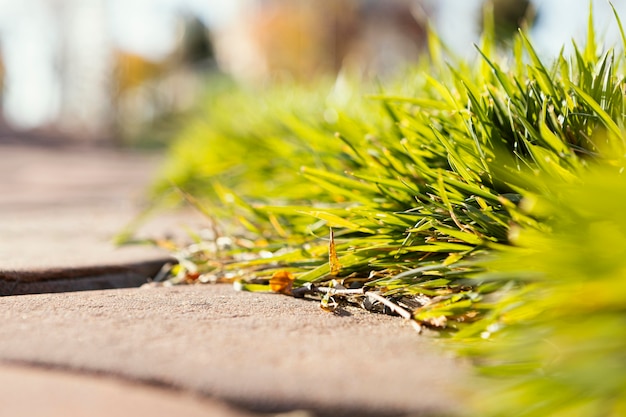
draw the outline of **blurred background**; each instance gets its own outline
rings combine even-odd
[[[84,0],[0,0],[0,137],[67,138],[81,142],[118,144],[163,143],[211,84],[225,81],[251,85],[263,85],[279,81],[303,82],[348,72],[356,76],[383,78],[398,72],[408,63],[416,61],[425,51],[426,26],[431,24],[456,55],[471,58],[480,32],[483,0]],[[585,0],[493,0],[498,34],[504,46],[516,27],[525,20],[541,53],[548,57],[556,53],[573,38],[581,43],[585,36],[589,2]],[[593,0],[595,23],[608,45],[617,44],[619,35],[608,1]],[[615,1],[615,8],[626,18],[626,2]]]

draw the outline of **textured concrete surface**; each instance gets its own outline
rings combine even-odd
[[[420,336],[399,318],[374,314],[357,309],[334,314],[321,311],[318,303],[279,295],[235,292],[229,285],[202,286],[166,287],[16,296],[0,298],[0,361],[35,364],[123,377],[129,380],[172,387],[217,398],[234,405],[259,412],[272,412],[302,409],[313,410],[321,415],[438,415],[456,410],[463,395],[460,388],[467,374],[467,366],[444,354],[429,337]]]
[[[0,365],[0,417],[113,417],[140,417],[144,416],[157,417],[205,417],[210,416],[233,417],[249,417],[253,415],[240,410],[236,410],[218,401],[171,390],[138,384],[108,377],[96,377],[54,370],[11,365]]]
[[[166,251],[150,246],[132,246],[116,247],[112,242],[114,237],[141,212],[148,184],[155,177],[161,158],[157,156],[100,149],[91,149],[48,147],[33,147],[3,144],[0,149],[0,294],[4,295],[67,289],[72,282],[52,286],[44,282],[36,287],[27,283],[80,278],[96,278],[91,286],[86,279],[77,289],[135,286],[154,275],[170,256]],[[157,237],[179,233],[185,225],[194,228],[202,227],[204,221],[199,214],[190,211],[173,215],[164,215],[154,218],[138,231],[143,237]]]

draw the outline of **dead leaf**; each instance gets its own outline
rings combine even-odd
[[[190,283],[196,281],[200,277],[200,273],[195,271],[194,272],[188,271],[185,276],[185,280]]]
[[[330,230],[329,254],[330,276],[336,276],[340,271],[342,267],[340,263],[337,255],[335,246],[333,229],[331,227]]]
[[[283,270],[274,273],[270,279],[269,283],[271,291],[287,295],[292,295],[292,289],[293,285],[294,277],[290,272]]]

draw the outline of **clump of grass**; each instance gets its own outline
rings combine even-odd
[[[455,334],[454,342],[462,352],[476,358],[483,374],[489,377],[488,395],[482,394],[475,403],[479,415],[502,416],[622,416],[626,411],[626,400],[623,395],[626,384],[626,305],[626,221],[623,215],[626,204],[626,182],[621,171],[624,161],[622,157],[618,167],[592,166],[575,182],[541,179],[542,185],[554,190],[534,199],[526,208],[528,214],[543,218],[548,233],[531,227],[517,230],[511,250],[496,253],[485,265],[487,272],[476,278],[509,283],[509,288],[497,298],[484,301],[490,305],[489,312],[482,321]]]
[[[244,93],[223,97],[209,109],[209,123],[198,122],[173,149],[171,177],[178,186],[195,194],[190,200],[210,213],[217,225],[212,237],[182,250],[174,281],[229,281],[246,290],[271,290],[299,296],[317,296],[327,310],[350,302],[372,310],[394,309],[420,325],[446,330],[461,350],[480,359],[490,373],[508,377],[503,393],[481,412],[491,415],[587,415],[619,415],[625,409],[619,394],[624,388],[621,324],[623,317],[623,220],[624,122],[625,107],[624,54],[599,50],[589,15],[589,33],[584,49],[575,45],[571,59],[561,54],[549,65],[541,60],[523,32],[515,39],[512,56],[499,56],[489,27],[479,48],[481,64],[445,63],[445,49],[431,35],[429,67],[383,89],[373,85],[367,98],[345,92],[345,84],[335,84],[331,94],[292,88],[272,91],[260,98]],[[600,381],[591,359],[610,377]]]

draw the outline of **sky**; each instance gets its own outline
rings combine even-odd
[[[83,104],[90,94],[97,96],[98,92],[77,86],[81,83],[96,82],[106,70],[106,51],[117,48],[140,54],[149,59],[158,60],[171,51],[180,33],[176,20],[177,12],[192,11],[215,30],[227,25],[246,7],[246,0],[0,0],[0,48],[6,72],[2,108],[7,120],[17,128],[33,128],[52,121],[63,111],[76,112],[76,116],[95,117],[86,113],[103,111]],[[553,56],[573,37],[581,43],[586,31],[588,0],[534,0],[540,16],[532,35],[540,52],[545,56]],[[460,55],[470,56],[474,51],[472,44],[478,41],[478,29],[474,23],[479,12],[481,0],[427,0],[439,7],[440,11],[433,22],[444,41]],[[620,38],[607,0],[592,0],[595,12],[596,26],[612,45]],[[75,49],[62,52],[71,55],[73,64],[64,69],[75,83],[63,83],[59,78],[59,52],[62,30],[76,35]],[[62,98],[67,96],[69,90],[78,106],[65,108]],[[620,14],[626,19],[626,1],[613,1]],[[54,17],[64,13],[67,18],[62,29]],[[94,80],[83,80],[89,76]]]

